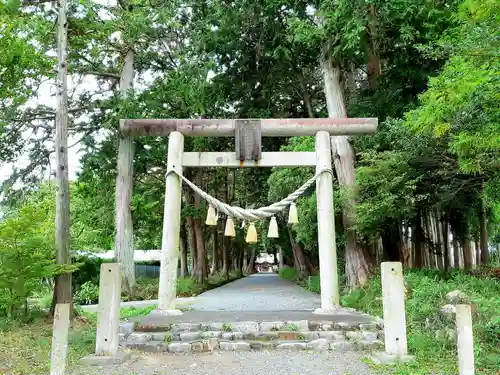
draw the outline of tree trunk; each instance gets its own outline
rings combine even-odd
[[[467,271],[472,269],[473,261],[471,242],[469,239],[465,239],[462,243],[463,255],[464,263],[464,267]]]
[[[301,280],[305,279],[309,274],[305,255],[302,246],[296,242],[291,229],[287,224],[287,228],[294,258],[295,263],[295,267],[298,273],[297,278]]]
[[[450,266],[450,258],[449,239],[448,224],[446,220],[443,217],[442,224],[442,238],[443,244],[444,270],[447,272]]]
[[[281,270],[284,266],[285,265],[284,258],[284,252],[281,246],[279,246],[279,270]]]
[[[116,216],[115,220],[116,224],[115,253],[118,261],[121,265],[123,280],[122,286],[129,294],[133,295],[135,284],[135,271],[132,216],[131,211],[131,206],[133,183],[133,167],[134,145],[133,136],[121,136],[119,142],[117,172],[116,187]],[[128,90],[133,87],[134,67],[134,51],[130,48],[126,54],[120,80],[120,91],[122,98],[126,98]]]
[[[421,211],[417,209],[417,214],[414,223],[414,229],[413,234],[414,238],[413,243],[414,241],[414,250],[415,254],[414,261],[414,268],[423,268],[422,248],[422,244],[424,239],[424,235],[422,225],[422,218]]]
[[[374,5],[370,5],[369,16],[368,16],[370,20],[367,25],[367,37],[369,44],[367,48],[367,54],[368,58],[367,65],[367,75],[370,89],[375,90],[378,85],[378,78],[381,74],[381,59],[379,53],[379,48],[377,38],[377,29],[376,25],[377,21],[376,10]]]
[[[56,179],[57,183],[56,204],[56,232],[55,239],[56,259],[57,265],[65,265],[71,263],[70,251],[70,205],[68,171],[68,104],[67,81],[67,0],[60,0],[58,13],[57,50],[58,60],[57,85],[57,100],[55,149],[56,151]],[[55,284],[52,313],[55,311],[55,304],[60,303],[72,303],[72,277],[71,273],[67,273],[57,276]]]
[[[343,225],[347,235],[346,254],[346,275],[348,288],[352,289],[366,284],[373,269],[373,260],[362,244],[358,243],[356,233],[354,228],[356,223],[355,207],[356,201],[352,195],[355,184],[354,153],[347,136],[330,137],[335,169],[341,188],[345,189],[351,197],[347,199],[343,206]],[[331,59],[327,59],[322,62],[324,81],[324,89],[326,98],[328,113],[330,118],[347,118],[342,89],[339,80],[340,76],[340,68],[336,65],[334,65]]]
[[[307,110],[307,116],[311,118],[315,117],[314,116],[314,113],[312,104],[309,92],[308,91],[305,82],[303,70],[300,70],[297,75],[302,94],[302,96],[306,110]]]
[[[180,277],[183,278],[188,277],[189,273],[188,268],[187,246],[186,235],[186,231],[181,228],[180,245]]]
[[[454,267],[458,269],[461,268],[460,257],[460,250],[459,243],[457,237],[455,233],[453,233],[453,239],[452,239],[454,258]]]
[[[197,275],[196,280],[201,284],[205,283],[208,275],[207,268],[207,264],[206,253],[203,230],[202,225],[201,218],[195,216],[194,221],[194,227],[196,239],[197,253]],[[201,169],[196,169],[196,175],[195,182],[197,186],[202,187],[202,173],[203,173]],[[200,209],[201,207],[201,198],[197,195],[195,195],[195,208]]]
[[[480,255],[480,263],[478,264],[487,265],[489,262],[488,236],[487,223],[487,219],[485,203],[483,197],[481,197],[480,221],[480,228],[479,237],[480,247],[479,251]]]
[[[251,245],[250,248],[249,257],[247,261],[246,274],[253,274],[255,270],[256,250],[256,245]]]
[[[218,222],[218,225],[212,228],[212,261],[211,274],[213,275],[219,272],[218,265],[219,267],[219,250],[218,252],[219,244],[219,234],[220,226]]]

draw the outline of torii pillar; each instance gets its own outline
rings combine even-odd
[[[282,167],[315,166],[317,171],[333,168],[329,137],[337,135],[361,135],[375,132],[378,124],[377,118],[315,118],[313,119],[215,119],[139,119],[121,120],[120,129],[124,134],[139,136],[169,136],[164,218],[163,230],[158,313],[168,315],[178,315],[183,313],[175,308],[177,269],[179,253],[181,193],[181,181],[177,173],[181,173],[183,167]],[[339,294],[333,200],[333,183],[331,174],[323,173],[316,182],[318,225],[318,239],[320,266],[321,307],[314,312],[321,314],[334,313],[339,306]],[[303,136],[315,136],[316,152],[261,152],[261,136],[276,137]],[[236,137],[236,152],[183,152],[184,136]],[[174,169],[176,173],[170,173]]]

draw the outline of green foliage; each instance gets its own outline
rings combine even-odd
[[[497,92],[500,82],[500,63],[497,55],[500,45],[498,40],[500,23],[497,15],[500,8],[498,2],[490,1],[485,3],[474,0],[467,0],[461,6],[457,16],[459,23],[457,27],[451,30],[437,42],[438,51],[449,54],[449,59],[441,73],[429,81],[429,88],[421,97],[421,106],[407,115],[407,123],[421,131],[430,131],[437,137],[445,137],[449,139],[449,150],[457,156],[464,171],[472,173],[486,173],[490,170],[498,170],[498,161],[500,157],[500,135],[497,130],[500,125],[500,97]]]
[[[292,281],[295,281],[297,277],[297,270],[294,268],[288,267],[284,267],[279,270],[279,274],[281,278]]]
[[[50,200],[42,200],[30,199],[20,209],[11,211],[4,220],[0,222],[0,312],[11,316],[16,313],[19,308],[27,303],[27,299],[37,292],[42,290],[45,281],[63,273],[74,271],[77,267],[56,265],[54,257],[54,233],[53,206]]]
[[[391,372],[395,374],[427,373],[446,374],[457,372],[456,347],[454,336],[454,320],[444,317],[438,309],[446,303],[444,298],[447,292],[459,289],[467,294],[471,299],[474,312],[473,321],[476,366],[484,374],[496,374],[500,364],[500,356],[498,334],[500,327],[498,317],[498,312],[500,308],[500,285],[496,279],[484,277],[476,277],[457,271],[444,276],[434,270],[407,270],[405,274],[406,294],[406,311],[408,342],[409,352],[417,357],[415,361],[407,364],[403,364],[392,367]],[[376,276],[365,288],[354,291],[341,299],[343,305],[364,311],[376,316],[383,316],[380,276]],[[388,368],[381,368],[382,373]]]
[[[79,287],[74,296],[74,302],[77,304],[84,305],[97,304],[99,297],[99,286],[91,281],[87,281]]]

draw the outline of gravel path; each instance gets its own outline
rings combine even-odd
[[[257,273],[230,283],[223,286],[206,292],[194,298],[193,302],[185,305],[200,311],[215,311],[219,310],[236,311],[253,311],[302,310],[313,310],[320,307],[320,296],[306,290],[294,283],[280,278],[276,273]]]
[[[355,353],[313,352],[289,352],[273,351],[262,351],[260,352],[218,352],[202,354],[176,355],[171,354],[153,355],[146,355],[119,366],[113,366],[77,368],[70,372],[71,375],[157,375],[161,374],[176,375],[233,375],[237,374],[260,375],[370,375],[374,374],[367,365],[360,361],[360,355]]]

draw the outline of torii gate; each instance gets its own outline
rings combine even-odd
[[[175,309],[176,285],[180,235],[181,187],[182,182],[178,174],[182,174],[182,167],[283,167],[316,166],[316,171],[331,170],[332,164],[330,145],[330,136],[341,135],[357,135],[373,133],[377,130],[378,118],[309,118],[307,119],[129,119],[120,121],[120,129],[123,134],[133,136],[169,136],[164,215],[162,239],[158,313],[166,315],[179,315],[183,313]],[[319,259],[320,263],[321,307],[314,312],[321,314],[333,313],[339,305],[339,292],[334,220],[333,195],[333,182],[331,173],[322,173],[316,182]],[[315,152],[261,152],[261,136],[274,137],[305,136],[315,136]],[[236,152],[184,152],[184,136],[202,136],[225,137],[235,136]]]

